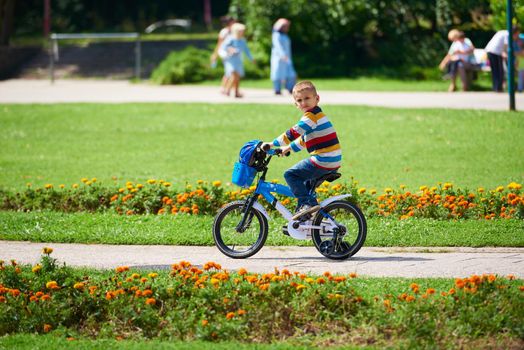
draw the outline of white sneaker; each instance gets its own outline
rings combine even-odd
[[[292,217],[292,220],[296,220],[302,217],[307,214],[312,214],[320,210],[320,205],[311,206],[307,205],[303,205]]]

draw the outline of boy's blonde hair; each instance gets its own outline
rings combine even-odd
[[[292,90],[293,97],[297,93],[305,91],[310,91],[314,93],[314,95],[317,95],[317,93],[316,89],[314,85],[311,81],[303,81],[296,83]]]

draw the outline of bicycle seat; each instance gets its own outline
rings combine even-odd
[[[316,188],[321,185],[324,181],[331,182],[335,181],[336,180],[341,177],[342,174],[337,172],[335,173],[331,173],[324,175],[317,179],[315,184],[314,188]]]

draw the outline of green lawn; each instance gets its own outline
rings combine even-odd
[[[198,350],[203,349],[224,350],[235,349],[242,350],[247,349],[266,350],[297,350],[314,349],[315,347],[290,343],[260,344],[255,343],[223,342],[187,341],[157,340],[132,340],[96,339],[82,338],[68,341],[65,336],[60,334],[44,335],[22,334],[0,337],[0,349],[36,350],[61,349],[68,350],[72,348],[81,350],[96,349],[102,349],[107,350],[111,349],[134,350],[152,349],[157,350]],[[356,349],[380,349],[377,347],[363,347],[355,346],[353,347],[343,347],[347,350]]]
[[[185,215],[171,216],[144,215],[140,216],[120,216],[116,214],[103,214],[81,213],[69,214],[53,212],[36,212],[24,213],[0,211],[0,239],[40,242],[124,244],[209,245],[213,245],[212,230],[213,216],[189,216]],[[386,247],[405,246],[468,246],[472,247],[495,246],[515,246],[524,247],[524,222],[520,220],[502,220],[488,221],[480,220],[444,221],[424,219],[399,220],[395,218],[370,218],[368,222],[368,233],[365,245]],[[289,245],[303,245],[312,246],[312,241],[297,241],[284,235],[281,230],[283,219],[270,220],[270,230],[266,246]]]
[[[424,92],[422,91],[447,92],[450,83],[449,80],[403,80],[385,77],[363,76],[352,78],[310,78],[314,82],[320,93],[325,90],[346,91],[401,91]],[[241,81],[241,87],[272,89],[272,82],[268,79],[253,80],[251,79],[245,79]],[[491,82],[489,74],[482,73],[477,81],[474,82],[473,90],[480,91],[491,90]],[[218,86],[220,82],[218,81],[206,81],[198,84]],[[462,85],[457,78],[457,87],[460,91]],[[301,80],[308,80],[308,78],[301,78]]]
[[[23,189],[27,182],[39,187],[47,183],[71,185],[84,177],[95,177],[106,184],[113,184],[113,175],[119,185],[129,181],[145,181],[150,178],[163,179],[181,187],[187,182],[194,183],[198,179],[228,181],[240,147],[245,141],[256,138],[270,140],[294,124],[301,115],[293,106],[260,105],[158,104],[68,104],[46,105],[0,105],[0,150],[0,186],[9,189]],[[423,185],[434,185],[440,182],[452,182],[458,187],[475,188],[479,186],[491,188],[514,181],[524,183],[524,113],[495,112],[489,111],[422,109],[416,110],[377,108],[353,106],[322,106],[335,125],[343,148],[342,181],[351,181],[352,176],[364,187],[371,188],[398,187],[401,183],[414,190]],[[282,180],[282,172],[306,155],[299,154],[285,159],[274,159],[268,178]]]

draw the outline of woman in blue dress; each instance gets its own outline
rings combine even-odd
[[[240,97],[244,96],[239,92],[240,79],[245,75],[242,57],[242,53],[246,55],[250,61],[254,62],[253,58],[250,52],[245,39],[244,40],[245,25],[240,23],[236,23],[231,26],[231,35],[224,40],[219,53],[224,62],[225,76],[228,77],[228,82],[226,85],[226,95],[229,95],[233,88],[235,92],[235,97]]]
[[[280,95],[282,83],[284,83],[287,90],[291,93],[292,89],[295,84],[296,78],[296,73],[293,66],[291,48],[291,40],[287,34],[289,30],[291,22],[287,19],[279,18],[273,26],[271,58],[271,73],[270,77],[272,81],[275,94]]]

